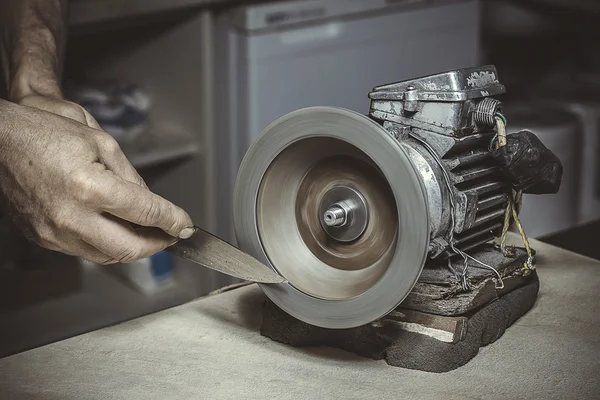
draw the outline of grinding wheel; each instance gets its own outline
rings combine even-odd
[[[249,149],[240,167],[234,193],[234,221],[238,247],[271,267],[288,280],[286,284],[261,284],[265,294],[284,311],[306,323],[327,328],[350,328],[366,324],[386,315],[401,303],[413,288],[423,269],[429,245],[429,216],[425,190],[414,166],[398,142],[382,127],[367,117],[349,110],[332,107],[311,107],[292,112],[280,118],[267,127]]]

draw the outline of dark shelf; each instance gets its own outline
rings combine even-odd
[[[166,127],[151,127],[129,142],[121,145],[123,151],[133,166],[138,169],[145,168],[172,161],[199,153],[200,147],[192,135],[184,131],[179,130]]]

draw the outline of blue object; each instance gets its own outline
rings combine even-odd
[[[156,253],[150,257],[150,266],[153,277],[157,280],[163,280],[171,278],[173,270],[173,255],[165,251],[161,251]]]

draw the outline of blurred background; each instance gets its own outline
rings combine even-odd
[[[600,260],[600,54],[598,50],[600,1],[592,0],[342,0],[270,1],[212,0],[71,0],[70,29],[64,85],[70,98],[88,108],[105,130],[115,137],[152,190],[189,211],[196,224],[235,244],[231,215],[231,194],[238,166],[248,146],[268,124],[289,111],[312,105],[342,106],[367,114],[369,106],[367,93],[377,85],[461,67],[495,64],[507,92],[502,99],[510,133],[524,128],[534,131],[560,158],[565,169],[560,193],[552,196],[525,196],[521,219],[528,235]],[[0,236],[12,238],[1,243],[0,255],[7,255],[0,265],[0,357],[184,303],[237,281],[162,253],[132,264],[101,267],[29,246],[10,225],[2,222]]]

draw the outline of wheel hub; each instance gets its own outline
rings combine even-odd
[[[356,190],[349,186],[344,185],[340,185],[331,189],[324,195],[319,207],[319,213],[321,217],[321,226],[330,237],[341,242],[350,242],[359,238],[364,232],[367,226],[369,214],[367,204],[365,198]]]

